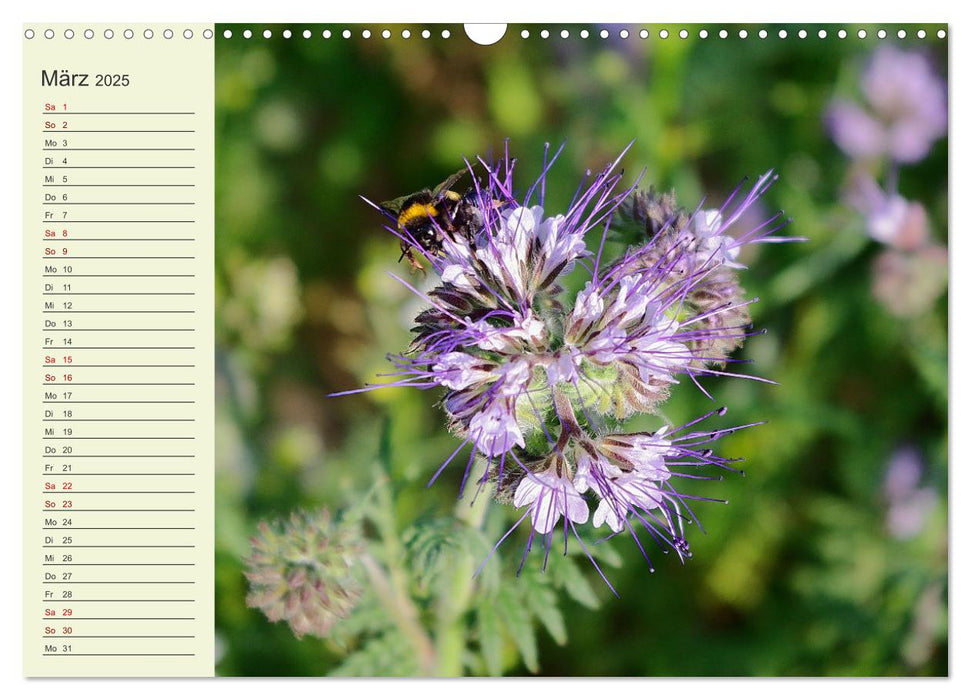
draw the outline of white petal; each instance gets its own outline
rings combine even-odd
[[[605,521],[614,532],[620,533],[624,528],[623,522],[618,516],[613,507],[605,500],[601,500],[594,515],[593,524],[596,527],[600,527]]]
[[[594,514],[592,524],[598,528],[604,523],[609,508],[604,500],[600,502]]]
[[[588,521],[589,515],[589,508],[585,500],[577,492],[572,485],[568,485],[567,488],[565,508],[565,517],[569,520],[580,525]],[[562,499],[562,492],[560,495]]]
[[[513,500],[514,506],[518,508],[531,503],[536,500],[542,487],[540,483],[535,480],[528,474],[518,485]]]
[[[560,514],[555,508],[556,498],[550,490],[544,488],[539,497],[535,502],[533,506],[532,522],[535,530],[541,534],[546,534],[550,532],[559,520]]]
[[[612,508],[609,508],[606,516],[606,521],[609,527],[616,533],[620,533],[625,529],[627,510],[624,510],[623,517]]]

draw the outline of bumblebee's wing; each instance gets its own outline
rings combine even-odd
[[[407,200],[424,193],[429,195],[431,199],[436,200],[444,193],[448,192],[452,186],[468,172],[464,167],[451,175],[438,185],[431,191],[425,189],[395,198],[391,200],[380,202],[378,206],[397,217]]]
[[[435,198],[439,197],[443,193],[449,191],[455,183],[461,179],[464,175],[468,173],[468,169],[462,168],[451,175],[435,187],[432,193]]]
[[[410,194],[408,195],[404,195],[391,200],[380,202],[379,205],[385,211],[397,217],[405,201],[415,194]]]

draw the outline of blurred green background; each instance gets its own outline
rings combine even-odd
[[[246,607],[242,565],[257,520],[320,504],[335,510],[368,488],[384,424],[390,426],[399,523],[452,512],[462,469],[457,463],[429,490],[424,483],[458,443],[447,433],[435,393],[393,389],[337,399],[326,394],[358,387],[388,368],[384,354],[404,350],[419,302],[386,272],[429,285],[397,261],[399,246],[359,194],[378,202],[436,184],[470,157],[511,145],[523,189],[540,170],[544,142],[567,145],[548,181],[549,209],[567,203],[586,169],[598,170],[636,138],[625,164],[629,181],[646,166],[645,183],[676,190],[680,204],[692,209],[703,196],[716,207],[741,178],[776,168],[781,179],[760,202],[768,215],[781,208],[794,220],[787,232],[810,241],[750,250],[742,284],[762,300],[752,308],[755,324],[770,331],[749,341],[739,355],[755,361],[748,369],[781,385],[717,378],[703,381],[717,404],[684,382],[664,409],[674,422],[725,404],[730,408],[725,424],[768,419],[769,424],[727,437],[717,447],[720,454],[745,457],[745,473],[691,491],[728,499],[729,505],[701,504],[697,511],[708,534],[693,529],[689,563],[652,551],[653,575],[628,537],[613,540],[624,564],[606,571],[621,597],[616,600],[591,570],[591,583],[603,605],[595,611],[565,599],[562,608],[569,640],[563,647],[539,630],[540,673],[551,675],[939,675],[947,673],[947,295],[926,314],[902,321],[871,297],[871,263],[881,247],[865,236],[861,217],[840,201],[849,161],[830,141],[820,117],[834,94],[854,96],[859,72],[879,41],[869,26],[869,38],[816,39],[814,26],[788,27],[789,39],[756,39],[757,24],[742,41],[733,26],[730,37],[676,37],[677,26],[629,25],[630,37],[597,38],[602,26],[551,26],[547,40],[537,27],[510,26],[503,40],[489,48],[471,44],[458,25],[434,25],[431,39],[404,25],[354,27],[350,40],[339,36],[346,26],[312,26],[314,38],[281,37],[282,24],[265,40],[260,25],[220,25],[216,38],[217,486],[217,671],[226,675],[319,675],[332,670],[341,656],[323,640],[295,640],[287,628]],[[891,536],[884,482],[892,454],[903,445],[916,447],[925,465],[919,485],[931,494],[908,536]],[[947,241],[947,139],[922,162],[901,170],[900,191],[928,207],[934,239]],[[946,78],[946,41],[910,39],[895,45],[922,48]],[[517,562],[526,529],[502,545]],[[512,507],[493,504],[493,517],[510,521]]]

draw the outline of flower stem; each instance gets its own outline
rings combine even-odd
[[[435,675],[442,677],[461,676],[463,671],[463,658],[466,647],[467,625],[464,619],[476,586],[473,576],[477,562],[473,554],[465,553],[458,557],[454,570],[443,585],[437,602],[435,635],[436,657]],[[481,479],[487,467],[486,462],[481,462],[478,478],[472,482],[477,488],[470,488],[466,496],[459,500],[455,512],[456,518],[469,528],[478,529],[482,527],[491,497],[492,484],[481,484]]]
[[[408,591],[408,579],[401,567],[403,553],[395,518],[390,481],[385,476],[377,491],[378,508],[373,509],[373,520],[380,534],[385,550],[387,572],[369,555],[363,556],[362,561],[381,603],[395,623],[399,630],[411,643],[417,657],[420,676],[432,676],[435,672],[436,653],[430,637],[420,623],[418,610]]]
[[[418,659],[419,671],[420,676],[431,676],[434,672],[436,654],[430,638],[418,621],[418,612],[413,602],[406,592],[395,586],[380,564],[369,554],[364,554],[360,560],[371,582],[373,589],[382,605],[394,621],[399,630],[412,644]]]

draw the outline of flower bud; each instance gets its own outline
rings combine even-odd
[[[332,520],[326,509],[313,513],[293,512],[287,522],[258,523],[259,534],[251,539],[252,554],[246,561],[246,576],[250,583],[247,605],[262,610],[271,622],[285,620],[297,638],[309,634],[324,638],[334,623],[348,615],[361,597],[361,586],[355,570],[355,561],[364,549],[357,530],[345,522]]]

